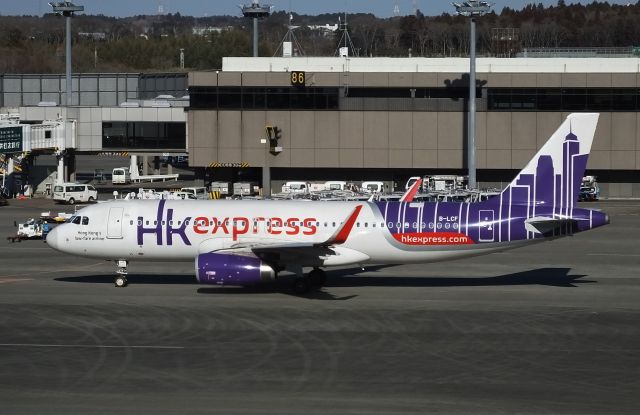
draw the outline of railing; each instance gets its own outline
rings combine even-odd
[[[522,52],[517,54],[518,57],[603,57],[625,57],[640,56],[640,48],[630,46],[628,47],[601,47],[579,48],[524,48]]]

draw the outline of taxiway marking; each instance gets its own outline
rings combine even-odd
[[[167,346],[145,345],[98,345],[66,344],[50,344],[28,343],[0,343],[0,347],[20,347],[43,348],[100,348],[123,349],[186,349],[182,346]]]

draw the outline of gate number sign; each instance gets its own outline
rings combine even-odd
[[[306,82],[305,75],[306,75],[304,71],[292,71],[290,74],[291,85],[293,86],[300,87],[304,87]]]

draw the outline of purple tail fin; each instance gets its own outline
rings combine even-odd
[[[599,115],[591,113],[575,113],[569,115],[563,123],[533,158],[502,193],[503,204],[553,207],[554,211],[559,210],[560,213],[568,214],[578,199],[582,177],[583,178]]]

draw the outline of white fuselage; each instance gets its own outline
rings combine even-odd
[[[48,241],[54,249],[77,255],[112,260],[193,261],[199,253],[277,244],[320,244],[329,239],[338,231],[356,206],[363,206],[345,241],[338,246],[331,247],[331,255],[321,255],[321,267],[365,263],[402,263],[431,262],[483,254],[513,248],[539,240],[516,241],[475,244],[459,244],[455,238],[446,244],[401,245],[391,234],[390,229],[397,224],[387,222],[375,204],[363,202],[239,201],[176,201],[140,200],[136,201],[112,201],[78,210],[76,223],[67,223],[56,228],[50,234]],[[301,266],[314,266],[318,263],[302,256],[298,261]],[[473,229],[473,224],[467,223],[465,229],[457,234],[462,238]],[[400,226],[428,227],[425,223],[407,223]],[[419,233],[417,228],[408,230],[412,234],[432,235],[432,233]]]

